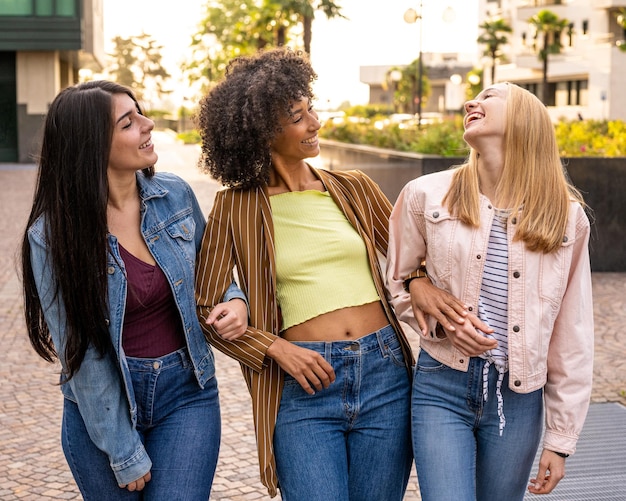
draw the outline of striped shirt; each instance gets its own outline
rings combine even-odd
[[[500,419],[500,434],[502,434],[505,424],[505,420],[501,390],[504,375],[508,368],[508,257],[507,226],[508,212],[496,209],[489,237],[486,257],[478,304],[478,317],[495,330],[490,336],[498,341],[498,346],[482,355],[487,361],[483,369],[483,399],[487,401],[488,389],[488,374],[489,368],[493,363],[498,371],[498,379],[496,391],[498,402],[498,412]]]
[[[276,274],[274,229],[267,187],[248,190],[228,189],[217,192],[211,213],[208,219],[196,269],[196,298],[199,319],[207,337],[213,346],[240,362],[243,375],[251,395],[258,451],[261,480],[272,498],[277,494],[276,468],[273,449],[273,434],[282,392],[283,374],[277,363],[265,356],[268,348],[280,333],[281,323],[276,294]],[[312,169],[346,217],[362,238],[366,246],[369,266],[378,294],[390,323],[394,328],[402,346],[407,367],[407,377],[410,377],[413,358],[410,346],[389,304],[377,252],[386,257],[388,242],[388,222],[392,207],[378,186],[360,171],[332,172],[319,169]],[[220,338],[211,327],[206,326],[205,321],[212,307],[218,304],[232,281],[235,268],[239,281],[239,285],[249,299],[250,316],[248,329],[243,336],[233,341],[226,341]]]

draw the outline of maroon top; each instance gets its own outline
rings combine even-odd
[[[166,277],[160,267],[149,264],[137,258],[120,245],[120,254],[125,264],[128,287],[122,335],[122,345],[126,356],[142,358],[157,358],[177,350],[185,345],[185,339],[180,317],[173,295]]]

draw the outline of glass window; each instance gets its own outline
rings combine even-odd
[[[0,0],[0,16],[30,16],[53,17],[77,17],[77,0]]]
[[[49,0],[35,0],[35,15],[40,16],[53,16],[53,2]]]
[[[570,104],[569,89],[569,82],[559,82],[556,84],[555,101],[555,106],[566,106]]]
[[[56,15],[66,17],[76,17],[76,12],[75,10],[76,4],[75,0],[56,0]]]
[[[578,82],[579,84],[579,104],[582,106],[588,106],[588,81],[586,80],[582,80]]]
[[[33,14],[32,9],[32,0],[3,0],[0,4],[0,15],[7,16],[29,16]]]

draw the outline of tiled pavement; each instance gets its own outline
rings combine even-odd
[[[61,393],[56,385],[58,368],[39,359],[30,348],[23,325],[20,283],[16,273],[18,258],[17,251],[34,189],[35,173],[33,166],[0,164],[0,312],[0,500],[72,500],[80,498],[67,467],[60,446]],[[269,499],[259,480],[249,397],[237,364],[223,355],[216,353],[222,410],[223,432],[222,446],[211,500],[242,501]],[[593,278],[596,331],[595,378],[592,399],[594,403],[613,402],[626,406],[626,273],[594,273]],[[157,166],[159,170],[176,172],[191,183],[207,213],[218,185],[196,169],[197,147],[178,145],[168,134],[155,133],[154,138],[160,158]],[[420,499],[414,474],[404,501],[416,501]],[[615,499],[619,498],[582,497],[576,499]]]

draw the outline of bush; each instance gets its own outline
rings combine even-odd
[[[560,121],[556,126],[557,139],[561,156],[568,157],[617,157],[626,156],[626,123],[622,121],[590,120],[582,121]]]
[[[348,120],[338,124],[328,123],[323,126],[319,133],[320,137],[353,144],[362,144],[401,151],[440,155],[449,157],[464,156],[469,152],[462,138],[463,134],[462,117],[453,117],[455,118],[444,119],[442,123],[424,124],[420,130],[415,126],[407,126],[403,124],[393,124],[384,126],[380,129],[375,127],[373,123],[354,123]]]
[[[184,144],[199,144],[201,140],[200,136],[197,130],[191,130],[189,131],[185,131],[177,134],[177,138],[183,141]]]
[[[352,144],[360,144],[406,152],[440,155],[446,157],[466,157],[469,150],[463,139],[463,121],[461,116],[444,119],[441,123],[425,124],[420,128],[398,124],[387,125],[380,129],[376,128],[374,119],[386,115],[366,113],[371,116],[371,120],[354,120],[348,119],[338,122],[330,120],[323,125],[319,132],[320,137]],[[575,121],[562,120],[554,126],[560,153],[564,157],[626,157],[626,121],[591,120]],[[200,134],[195,130],[189,130],[176,135],[186,144],[200,144]],[[371,113],[375,108],[368,108]]]
[[[424,124],[421,129],[395,124],[385,126],[381,129],[375,128],[373,119],[370,123],[353,123],[349,119],[339,124],[326,123],[319,132],[320,137],[353,144],[361,144],[407,152],[439,155],[446,157],[466,157],[469,150],[463,139],[463,124],[461,115],[445,119],[440,123]],[[619,157],[626,156],[626,122],[622,121],[590,120],[576,121],[561,120],[554,126],[560,153],[564,157],[582,157],[586,156],[603,157]]]

